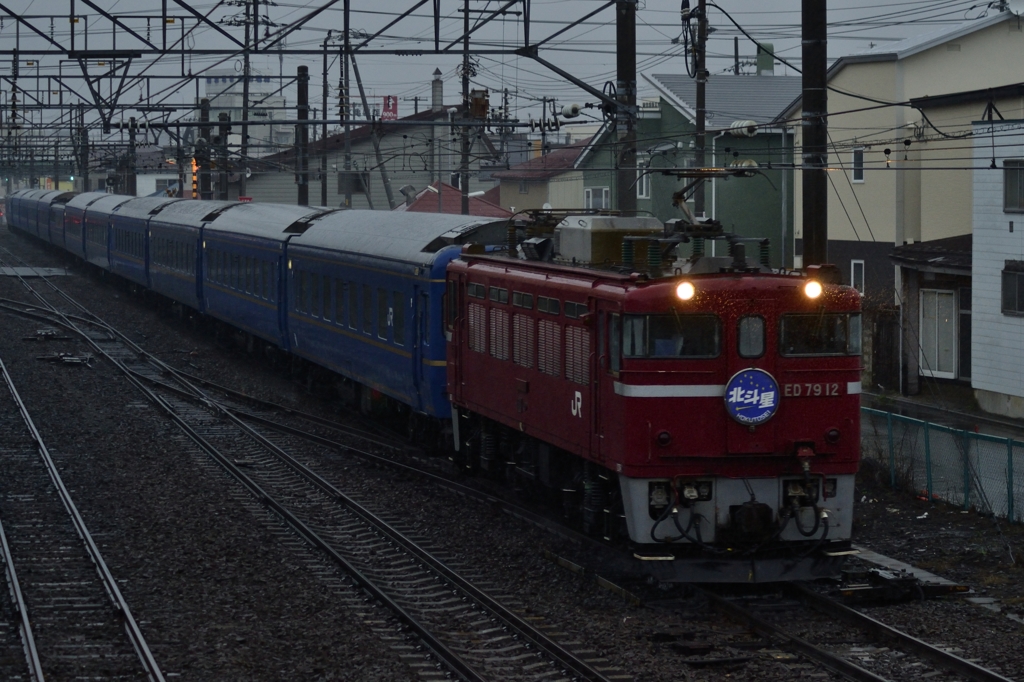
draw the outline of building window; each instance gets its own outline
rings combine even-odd
[[[598,209],[596,210],[610,209],[610,190],[606,187],[602,188],[596,187],[594,188],[585,188],[584,193],[584,207],[588,209]]]
[[[1024,315],[1024,261],[1014,260],[1006,260],[1002,276],[1002,313],[1010,315]]]
[[[920,290],[920,311],[920,375],[952,379],[956,377],[957,342],[957,316],[955,292],[951,290]]]
[[[1004,160],[1004,212],[1024,212],[1024,160]]]
[[[863,294],[865,290],[864,267],[864,260],[851,260],[851,286],[856,289],[859,293]]]
[[[852,181],[856,183],[864,183],[864,148],[857,148],[852,150]]]
[[[637,179],[636,186],[638,199],[649,199],[651,196],[651,174],[645,167],[637,167]]]
[[[524,180],[520,180],[518,187],[518,194],[528,194],[529,192],[528,183]]]

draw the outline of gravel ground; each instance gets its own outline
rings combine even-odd
[[[197,464],[198,455],[183,446],[175,428],[161,419],[102,361],[89,368],[46,365],[32,359],[37,350],[86,350],[79,342],[29,347],[18,339],[40,327],[5,314],[0,355],[8,362],[93,531],[102,533],[102,549],[115,574],[126,579],[124,590],[165,669],[191,679],[414,679],[414,673],[357,617],[338,607],[310,567],[278,542],[265,524],[253,524],[253,512],[228,492],[232,483]],[[570,555],[574,548],[528,524],[444,490],[425,489],[420,481],[312,450],[305,455],[328,477],[358,491],[357,496],[416,527],[418,533],[488,578],[522,610],[563,631],[641,680],[743,680],[832,679],[814,666],[761,651],[763,643],[705,608],[682,588],[643,590],[650,607],[638,607],[545,559],[543,549]],[[1020,567],[1008,563],[992,521],[891,493],[868,470],[858,483],[857,542],[998,596],[1008,608],[1019,602]],[[75,297],[171,364],[243,391],[312,412],[337,415],[338,406],[314,399],[284,375],[240,351],[220,347],[209,332],[176,319],[108,281],[87,277],[75,266],[61,282]],[[1002,664],[1005,671],[1024,670],[1024,656],[1018,647],[1022,625],[992,612],[953,598],[921,604],[872,609],[878,616],[927,639],[975,645],[983,664]],[[0,229],[0,245],[15,248],[41,266],[62,263],[61,257]],[[22,298],[20,283],[0,277],[0,297]],[[1003,529],[1023,547],[1021,528]]]

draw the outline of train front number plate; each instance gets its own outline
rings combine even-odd
[[[841,392],[841,383],[789,383],[783,385],[783,395],[786,397],[806,397],[837,396],[845,394],[845,390]]]

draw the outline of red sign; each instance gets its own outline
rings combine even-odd
[[[244,203],[248,203],[252,202],[252,197],[250,196],[239,196],[237,201]]]
[[[398,116],[398,98],[395,96],[383,96],[383,103],[380,120],[397,120]]]

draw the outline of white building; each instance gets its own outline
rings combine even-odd
[[[249,87],[248,135],[249,139],[248,156],[253,157],[268,156],[294,144],[294,125],[274,125],[273,120],[286,120],[294,118],[294,114],[286,109],[286,98],[279,93],[281,87],[279,78],[255,73],[251,73]],[[210,99],[210,115],[211,125],[216,127],[220,112],[228,112],[231,122],[230,146],[237,149],[241,143],[241,129],[244,81],[241,74],[233,70],[210,70],[205,77],[205,98]]]
[[[974,127],[972,299],[973,313],[972,356],[972,386],[980,406],[987,411],[1016,418],[1024,418],[1024,120],[998,120],[993,123],[976,121]]]

